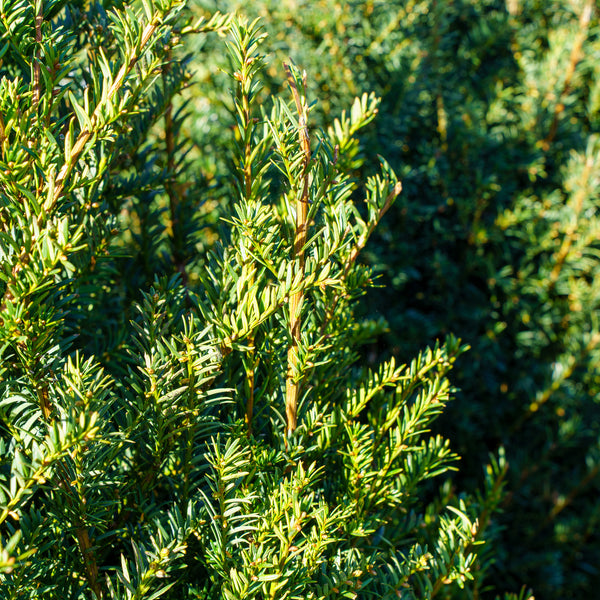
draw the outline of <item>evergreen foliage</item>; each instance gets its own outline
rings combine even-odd
[[[390,332],[364,354],[367,358],[390,353],[404,361],[424,345],[454,330],[473,347],[459,362],[454,377],[461,391],[436,428],[451,437],[464,458],[461,485],[473,486],[486,454],[504,445],[510,467],[507,476],[508,495],[502,506],[503,533],[495,544],[494,583],[517,591],[526,582],[540,598],[591,597],[599,580],[598,495],[600,491],[598,393],[598,233],[597,226],[600,114],[600,48],[597,5],[590,0],[510,0],[320,1],[307,4],[263,1],[252,5],[278,43],[279,57],[293,56],[314,75],[308,80],[314,95],[325,99],[312,118],[321,119],[367,89],[382,97],[377,120],[361,137],[364,169],[382,152],[403,180],[403,193],[377,231],[364,256],[387,285],[380,292],[367,298],[370,314],[385,314]],[[192,135],[207,136],[218,146],[220,134],[206,120],[191,128]],[[278,90],[281,82],[274,65],[265,76],[270,90]],[[232,0],[226,6],[237,10],[243,3]],[[210,0],[197,0],[198,7],[211,7]],[[203,100],[217,108],[216,95]]]
[[[288,88],[281,95],[259,95],[263,34],[258,24],[218,14],[199,20],[180,0],[148,0],[125,4],[14,0],[1,3],[0,174],[0,597],[4,598],[420,598],[477,597],[490,562],[482,542],[496,530],[490,516],[502,500],[506,466],[502,456],[490,462],[482,494],[460,497],[435,478],[455,467],[448,441],[429,430],[453,393],[447,375],[464,348],[453,336],[402,365],[391,358],[370,369],[361,363],[357,348],[382,332],[383,323],[356,317],[356,300],[372,282],[372,271],[357,261],[369,238],[402,189],[394,172],[382,158],[377,173],[357,182],[354,172],[360,161],[357,132],[374,118],[379,101],[371,94],[359,95],[327,130],[312,129],[307,77],[291,64],[280,73]],[[183,129],[189,87],[182,40],[211,33],[229,34],[230,111],[234,121],[223,159],[213,161],[222,171],[204,177]],[[207,254],[207,228],[216,214],[222,217],[218,240]]]

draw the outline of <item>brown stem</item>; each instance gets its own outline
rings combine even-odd
[[[41,410],[45,420],[48,421],[50,420],[52,410],[52,406],[49,400],[48,395],[48,385],[45,381],[42,384],[37,386],[37,392]]]
[[[2,152],[2,157],[4,153],[4,147],[3,149],[4,142],[6,138],[5,125],[3,117],[1,113],[0,114],[0,152]]]
[[[255,373],[256,364],[255,363],[255,345],[254,336],[250,336],[248,342],[247,359],[249,363],[246,368],[246,411],[245,418],[249,436],[252,432],[252,425],[254,401]]]
[[[307,222],[309,198],[309,169],[311,157],[310,142],[307,126],[307,112],[305,107],[302,103],[294,77],[288,65],[284,63],[287,78],[294,100],[299,117],[299,138],[304,157],[304,161],[302,177],[302,191],[296,202],[296,223],[293,256],[297,263],[298,272],[304,275],[305,263],[304,249],[307,239]],[[301,333],[301,311],[304,295],[304,291],[300,290],[291,295],[289,305],[291,342],[288,349],[287,364],[286,393],[286,417],[288,433],[294,432],[297,424],[297,407],[300,391],[300,382],[298,378],[298,365],[299,361],[298,352]]]
[[[252,161],[251,156],[252,152],[251,137],[252,122],[250,112],[249,100],[247,94],[242,94],[242,106],[245,122],[245,127],[243,133],[245,140],[244,164],[243,168],[244,174],[244,183],[246,200],[250,202],[252,189]]]
[[[80,550],[83,556],[88,582],[97,599],[102,599],[102,590],[98,580],[98,568],[95,556],[91,542],[89,538],[88,528],[84,526],[78,526],[75,531]]]
[[[252,203],[252,141],[253,123],[251,117],[249,95],[243,91],[245,86],[241,85],[241,96],[242,110],[244,117],[244,127],[242,133],[244,137],[244,157],[243,170],[245,197],[247,203]],[[252,434],[252,425],[254,402],[255,372],[256,368],[255,349],[255,338],[252,332],[248,338],[248,347],[246,355],[246,380],[245,384],[246,396],[246,411],[245,418],[247,427],[248,435]],[[254,275],[249,280],[249,286],[254,285]]]
[[[167,167],[168,175],[165,186],[169,200],[171,223],[171,234],[174,235],[178,224],[177,210],[178,206],[178,200],[175,194],[174,187],[170,179],[175,169],[175,162],[174,155],[175,141],[174,136],[172,111],[173,107],[171,101],[166,107],[164,116],[165,124],[165,139],[167,159]]]
[[[75,526],[75,533],[78,545],[84,562],[86,578],[94,594],[98,600],[102,600],[102,588],[98,579],[98,568],[94,549],[89,537],[89,531],[82,521],[78,519],[80,523]],[[58,463],[57,474],[59,481],[58,486],[65,491],[65,498],[68,504],[72,507],[76,504],[69,493],[71,489],[70,479],[64,464]]]
[[[33,103],[36,107],[39,102],[41,94],[40,85],[40,46],[42,42],[42,33],[41,28],[43,20],[43,2],[40,2],[39,7],[39,11],[35,19],[35,35],[37,47],[35,52],[34,65],[34,71],[33,75],[34,79],[33,99]]]

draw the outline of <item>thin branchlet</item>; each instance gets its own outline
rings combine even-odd
[[[303,155],[303,168],[301,178],[301,191],[296,200],[296,212],[293,257],[297,266],[297,272],[303,277],[305,266],[305,247],[307,239],[308,226],[309,182],[309,173],[311,158],[310,142],[307,124],[307,109],[300,96],[295,78],[289,66],[284,63],[286,73],[289,86],[292,93],[298,116],[298,136]],[[298,371],[299,358],[298,351],[301,335],[302,320],[301,313],[304,295],[304,291],[300,290],[290,296],[289,310],[290,316],[290,334],[291,342],[288,349],[288,363],[286,381],[286,417],[288,434],[294,431],[297,425],[297,406],[300,394],[301,383]],[[306,91],[306,73],[303,73],[303,86]]]

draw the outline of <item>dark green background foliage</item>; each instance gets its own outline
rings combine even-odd
[[[0,4],[0,251],[0,598],[496,598],[529,598],[590,598],[600,583],[600,380],[599,265],[600,115],[600,48],[598,12],[591,0],[222,1],[156,2],[17,2]],[[307,117],[314,156],[307,167],[298,139],[299,120],[282,61],[296,63],[295,83],[312,106]],[[308,177],[311,204],[305,268],[300,269],[292,208]],[[291,321],[287,301],[300,293],[303,302],[298,361],[290,371]],[[299,385],[298,430],[289,436],[284,414],[290,376]],[[258,26],[213,15],[217,10],[262,18]],[[445,438],[462,458],[452,479],[437,479],[456,463]],[[392,207],[397,175],[403,190]],[[452,333],[472,347],[467,353]]]

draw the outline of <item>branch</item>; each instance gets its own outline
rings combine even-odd
[[[300,98],[296,82],[289,66],[284,63],[287,78],[296,106],[299,118],[299,137],[301,148],[304,154],[302,180],[302,192],[296,201],[296,227],[293,254],[294,259],[297,260],[297,269],[304,277],[305,263],[304,249],[307,239],[307,219],[309,199],[309,169],[311,158],[310,141],[307,126],[307,111]],[[286,410],[287,430],[289,434],[296,429],[297,422],[297,405],[299,396],[300,384],[298,377],[298,348],[301,336],[301,310],[304,294],[302,289],[290,296],[290,325],[291,343],[288,349],[286,388]],[[303,84],[306,89],[306,72],[303,76]]]
[[[97,131],[97,126],[101,111],[107,102],[111,101],[124,84],[127,75],[131,72],[156,29],[161,22],[160,18],[156,17],[153,22],[146,25],[142,33],[139,45],[136,47],[136,51],[129,59],[126,64],[123,64],[107,93],[97,105],[90,119],[91,128],[81,131],[72,149],[69,157],[65,157],[66,161],[54,181],[53,191],[44,203],[43,208],[46,213],[52,209],[63,194],[66,181],[77,162],[92,134]]]

